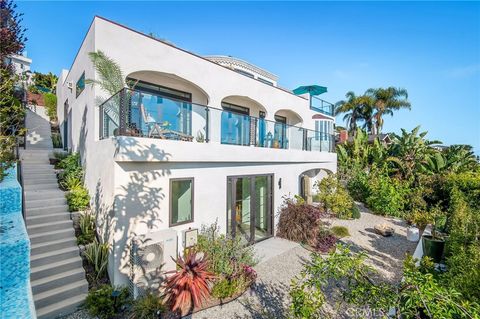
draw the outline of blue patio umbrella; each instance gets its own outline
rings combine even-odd
[[[297,95],[308,93],[311,95],[319,95],[324,93],[327,92],[327,87],[325,87],[317,85],[310,85],[308,86],[301,86],[293,90],[293,93]]]

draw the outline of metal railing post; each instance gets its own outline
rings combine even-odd
[[[210,132],[210,127],[209,123],[210,119],[209,112],[210,114],[210,109],[207,107],[205,107],[206,114],[205,119],[206,119],[205,132],[205,142],[208,143],[210,139],[209,140]]]
[[[104,129],[104,120],[103,109],[103,105],[100,105],[99,110],[100,114],[99,115],[99,138],[100,140],[104,138],[105,134]]]
[[[120,92],[119,114],[119,135],[122,136],[126,134],[126,114],[127,116],[126,110],[126,106],[127,108],[125,89],[122,89]]]

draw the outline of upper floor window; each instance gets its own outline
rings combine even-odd
[[[333,129],[334,131],[333,125],[333,121],[321,120],[316,120],[315,123],[315,136],[317,140],[319,139],[326,140],[329,135],[333,134]]]
[[[83,91],[85,87],[85,73],[84,71],[78,80],[76,84],[76,97],[78,97]]]
[[[259,77],[259,78],[256,79],[259,80],[259,81],[268,85],[274,86],[272,85],[274,85],[274,83],[267,80]]]
[[[248,77],[253,78],[254,78],[254,75],[250,73],[240,69],[234,69],[236,72]]]

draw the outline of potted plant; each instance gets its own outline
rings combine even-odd
[[[441,227],[445,226],[446,217],[444,213],[436,206],[431,213],[431,220],[432,228],[430,234],[423,234],[422,239],[423,250],[424,256],[430,257],[436,263],[440,263],[442,259],[444,251],[445,245],[445,235],[440,231]]]

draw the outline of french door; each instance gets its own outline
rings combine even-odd
[[[272,193],[273,175],[251,175],[247,176],[236,176],[227,178],[227,231],[233,236],[238,236],[249,245],[266,238],[271,237],[273,233],[272,228],[273,221],[272,204]]]

